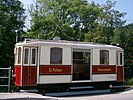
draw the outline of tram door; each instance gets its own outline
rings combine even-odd
[[[90,50],[86,49],[74,49],[73,52],[73,81],[84,80],[90,80],[90,56],[91,58],[90,54]]]
[[[37,52],[38,48],[36,47],[24,47],[23,54],[23,61],[22,76],[22,86],[36,86],[37,74],[37,56],[38,56]]]

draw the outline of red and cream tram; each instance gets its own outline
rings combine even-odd
[[[21,88],[29,87],[47,91],[52,90],[67,89],[65,88],[80,86],[92,86],[98,88],[108,88],[111,86],[115,86],[123,84],[124,78],[124,66],[123,49],[119,47],[110,45],[100,44],[91,43],[85,42],[65,41],[61,40],[54,40],[48,41],[32,39],[28,39],[24,41],[19,43],[16,43],[15,48],[15,63],[14,67],[15,81],[15,85]]]

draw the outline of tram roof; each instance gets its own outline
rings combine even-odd
[[[117,49],[122,51],[124,50],[120,47],[112,45],[101,44],[97,43],[90,42],[86,42],[72,41],[61,40],[57,41],[51,40],[47,40],[33,39],[25,39],[25,41],[17,43],[16,42],[16,46],[43,46],[44,45],[49,46],[47,45],[52,46],[53,45],[54,46],[58,46],[65,47],[66,46],[73,47],[77,48],[75,47],[80,48],[103,48],[112,49],[110,48],[114,49]]]

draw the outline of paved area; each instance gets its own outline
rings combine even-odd
[[[133,100],[133,88],[131,89],[130,89],[124,92],[113,94],[104,94],[100,95],[86,96],[88,95],[84,96],[80,96],[70,97],[61,98],[58,100]]]
[[[0,93],[0,100],[6,100],[4,99],[9,100],[59,100],[55,97],[53,97],[43,96],[39,94],[31,93]]]
[[[58,97],[44,96],[40,94],[32,93],[0,93],[0,100],[133,100],[133,88],[129,88],[125,91],[120,93],[110,94],[106,94],[96,95],[98,94],[92,95],[80,95],[72,96]]]

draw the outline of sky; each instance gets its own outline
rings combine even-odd
[[[133,5],[133,0],[111,0],[113,1],[117,1],[114,9],[117,10],[121,12],[123,12],[127,13],[123,19],[128,21],[126,22],[127,24],[132,23],[133,23],[133,11],[132,13]],[[26,6],[28,6],[34,2],[36,0],[18,0],[21,1],[23,3],[26,8],[28,7]],[[104,3],[108,0],[88,0],[88,2],[90,2],[94,1],[95,3],[104,4],[106,4]]]

